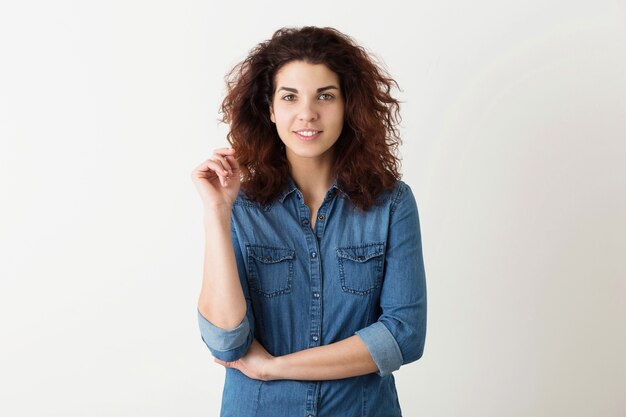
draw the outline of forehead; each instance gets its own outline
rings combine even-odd
[[[322,86],[333,85],[339,86],[339,78],[338,74],[329,69],[325,64],[312,64],[301,61],[294,61],[286,64],[278,70],[275,76],[275,88],[286,87],[298,88],[299,87],[303,89],[308,88],[314,89]]]

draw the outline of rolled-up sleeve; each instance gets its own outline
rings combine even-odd
[[[416,202],[410,187],[401,182],[392,201],[390,226],[385,257],[384,279],[380,299],[381,314],[378,321],[356,332],[363,341],[379,369],[378,375],[385,376],[400,368],[400,366],[417,360],[422,356],[425,342],[427,312],[426,285],[418,211]]]
[[[236,327],[232,329],[223,329],[216,326],[210,322],[198,311],[197,313],[201,337],[204,342],[214,357],[227,362],[234,361],[245,355],[249,348],[253,340],[254,328],[254,316],[253,316],[243,257],[234,228],[231,234],[239,278],[247,305],[247,311],[241,323]]]

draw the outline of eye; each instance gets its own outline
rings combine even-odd
[[[321,100],[331,100],[335,97],[331,94],[327,93],[324,93],[319,96]]]
[[[286,94],[288,95],[283,96],[282,99],[283,100],[287,101],[291,101],[295,100],[295,95],[291,94]]]

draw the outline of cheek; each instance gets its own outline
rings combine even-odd
[[[283,118],[277,117],[276,120],[276,125],[278,130],[284,130],[288,127],[287,126]]]
[[[333,121],[335,123],[333,123],[337,129],[342,129],[344,122],[344,118],[343,114],[338,114],[340,115],[336,115]]]
[[[327,109],[329,110],[327,114],[326,115],[326,119],[330,122],[335,125],[343,125],[344,120],[345,116],[345,111],[343,106],[338,106],[331,109]]]
[[[276,124],[279,129],[288,129],[290,124],[290,120],[291,120],[288,114],[284,112],[275,115]]]

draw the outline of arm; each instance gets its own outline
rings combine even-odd
[[[412,191],[408,185],[401,183],[393,201],[390,227],[385,258],[385,276],[380,298],[382,313],[377,322],[357,332],[367,347],[378,367],[378,375],[385,376],[398,369],[402,365],[418,360],[423,354],[426,332],[427,307],[426,286],[418,211]]]
[[[245,355],[253,340],[254,328],[254,321],[245,272],[245,266],[236,235],[230,227],[230,214],[227,224],[213,223],[216,219],[209,219],[206,223],[206,236],[207,240],[205,260],[205,272],[201,291],[198,303],[198,318],[202,339],[209,349],[214,357],[226,361],[234,361]]]
[[[329,380],[346,378],[375,372],[378,368],[367,348],[358,336],[353,336],[343,340],[327,345],[306,349],[301,351],[278,357],[271,356],[258,341],[254,340],[245,356],[237,360],[228,362],[217,358],[214,361],[226,367],[237,369],[250,378],[262,380],[277,380],[281,379],[300,380]]]
[[[229,206],[221,209],[207,209],[204,216],[205,232],[205,251],[203,279],[198,304],[198,309],[202,316],[219,328],[226,329],[232,329],[236,327],[243,321],[246,310],[246,304],[237,269],[231,236],[231,210]]]
[[[252,341],[253,323],[250,306],[245,293],[245,273],[242,279],[243,262],[237,242],[235,233],[231,231],[232,207],[239,189],[239,168],[231,150],[218,150],[213,154],[213,158],[200,165],[193,173],[192,177],[204,202],[205,247],[203,279],[198,304],[198,317],[202,339],[209,348],[214,356],[227,360],[234,360],[244,355]],[[228,177],[235,177],[229,181]]]
[[[378,370],[377,366],[363,341],[357,336],[352,336],[344,340],[327,345],[315,347],[276,358],[274,363],[269,370],[269,378],[274,379],[317,380],[333,380],[369,374]]]

